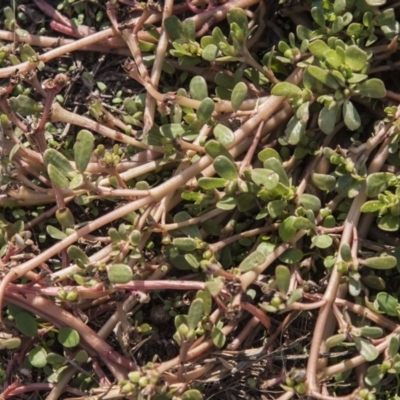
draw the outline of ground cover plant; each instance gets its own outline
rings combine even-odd
[[[0,146],[1,150],[0,277],[0,382],[3,398],[89,399],[291,399],[400,399],[400,312],[399,297],[400,247],[398,233],[400,226],[400,122],[398,68],[399,2],[380,0],[259,1],[249,0],[165,2],[45,0],[15,0],[1,3],[0,38]]]

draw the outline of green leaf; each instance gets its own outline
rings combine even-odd
[[[232,109],[236,112],[240,107],[240,106],[244,100],[246,98],[248,89],[246,84],[242,82],[238,82],[233,89],[231,96],[231,101]]]
[[[400,227],[400,221],[399,217],[395,217],[389,213],[382,217],[378,218],[377,223],[378,227],[383,230],[391,232],[398,231]]]
[[[353,258],[352,257],[350,245],[347,243],[343,243],[340,248],[340,255],[343,261],[346,262],[351,262]]]
[[[308,48],[311,53],[318,58],[322,59],[327,51],[331,50],[329,46],[323,41],[318,39],[314,41],[309,44]]]
[[[368,201],[364,203],[361,207],[361,212],[368,213],[379,211],[384,205],[385,204],[378,200],[371,200],[373,201]]]
[[[372,78],[364,82],[357,86],[358,93],[362,96],[366,97],[375,98],[382,98],[386,96],[386,90],[383,82],[380,80],[376,78]]]
[[[164,25],[167,32],[172,38],[173,39],[185,39],[185,36],[184,27],[182,23],[179,18],[174,15],[170,16],[164,20]]]
[[[377,309],[380,310],[384,311],[387,315],[392,316],[398,316],[398,312],[397,310],[399,306],[397,299],[385,292],[380,292],[376,297],[374,304]]]
[[[361,119],[357,110],[352,102],[348,100],[345,100],[343,104],[343,111],[342,109],[343,114],[344,122],[347,128],[352,131],[357,130],[361,125]]]
[[[58,187],[64,189],[68,188],[69,186],[69,181],[67,178],[58,168],[51,164],[48,164],[47,169],[48,174],[52,183]]]
[[[286,303],[287,305],[288,306],[289,306],[294,303],[297,302],[302,299],[303,295],[303,289],[301,288],[297,288],[291,293]]]
[[[25,95],[20,95],[16,97],[9,97],[10,108],[15,112],[23,116],[30,116],[33,114],[38,114],[43,111],[43,105],[35,101],[29,97]]]
[[[257,206],[256,198],[255,195],[248,193],[243,193],[238,195],[236,199],[236,204],[238,208],[239,211],[244,212],[250,211],[252,209]]]
[[[286,206],[286,202],[283,200],[273,200],[268,203],[267,208],[269,214],[272,218],[276,218],[280,216],[283,212]]]
[[[186,132],[184,126],[180,124],[165,124],[160,127],[160,133],[165,137],[170,139],[174,139],[182,137]]]
[[[386,284],[384,279],[375,275],[365,275],[367,276],[362,276],[361,279],[362,284],[369,288],[376,290],[383,290],[386,288]]]
[[[90,264],[90,260],[86,254],[77,246],[73,245],[70,245],[67,251],[69,258],[76,262],[78,260],[82,262],[84,264]]]
[[[366,192],[368,197],[377,197],[379,193],[383,192],[389,186],[391,179],[393,179],[394,175],[393,173],[385,172],[379,172],[373,173],[368,175],[366,181]]]
[[[325,191],[332,191],[335,187],[336,183],[336,179],[334,176],[330,175],[321,174],[317,173],[313,173],[311,177],[312,179],[313,184],[319,189]]]
[[[301,119],[297,118],[297,116],[293,116],[290,120],[286,127],[285,132],[285,134],[287,138],[288,143],[291,145],[297,145],[300,141],[304,134],[306,130],[306,122]]]
[[[21,311],[14,316],[16,325],[19,331],[26,336],[33,337],[37,336],[38,332],[38,327],[35,319],[30,313],[23,311]]]
[[[74,146],[74,158],[78,171],[82,173],[85,172],[88,164],[92,155],[94,147],[94,138],[91,132],[83,129],[79,131]]]
[[[200,228],[196,225],[191,225],[186,227],[180,227],[182,228],[178,229],[186,235],[192,238],[201,238]],[[174,215],[173,219],[174,223],[177,223],[186,221],[192,218],[192,217],[189,213],[185,211],[182,211]]]
[[[234,163],[228,158],[225,156],[221,155],[214,159],[213,165],[215,169],[219,176],[223,178],[228,180],[232,180],[237,179],[238,175],[237,169]]]
[[[319,198],[315,196],[310,194],[305,193],[301,195],[300,194],[298,201],[298,203],[302,205],[304,208],[309,209],[316,212],[319,212],[321,208],[321,202]]]
[[[203,398],[203,396],[200,391],[199,391],[195,389],[189,389],[191,390],[186,390],[181,397],[182,399],[183,400],[202,400]],[[155,399],[153,400],[159,400],[157,399],[153,398]]]
[[[377,326],[367,326],[359,328],[359,329],[361,336],[368,337],[366,338],[371,338],[375,339],[380,338],[383,336],[384,332],[382,328]]]
[[[335,106],[330,109],[329,108],[324,106],[321,110],[318,117],[318,125],[322,132],[326,134],[330,134],[334,130],[336,123],[337,117],[340,107],[336,104]]]
[[[307,230],[314,229],[315,227],[315,223],[311,221],[307,218],[303,217],[296,217],[296,220],[293,226],[297,229],[295,230]]]
[[[216,207],[223,210],[231,210],[235,208],[236,208],[237,203],[236,202],[236,197],[226,195],[222,197],[222,199],[217,202]]]
[[[231,154],[229,152],[222,144],[215,140],[209,140],[205,145],[205,150],[208,155],[214,159],[220,155],[222,155],[230,159],[233,159]]]
[[[212,299],[209,292],[200,290],[196,294],[196,298],[200,298],[203,302],[203,311],[204,315],[208,316],[211,313],[212,309]]]
[[[229,182],[225,179],[221,178],[213,178],[203,177],[198,180],[198,184],[202,189],[209,190],[225,187],[226,183]]]
[[[278,288],[278,290],[282,293],[286,295],[288,291],[290,283],[291,275],[289,268],[283,265],[278,265],[275,269],[275,275]]]
[[[317,235],[312,238],[312,245],[318,248],[324,249],[328,248],[332,245],[333,241],[331,237],[328,235]]]
[[[39,368],[43,368],[47,363],[47,353],[45,349],[41,346],[38,346],[34,348],[28,353],[28,357],[30,364],[34,367]]]
[[[206,80],[201,76],[196,76],[191,79],[191,80],[189,85],[191,97],[194,99],[199,100],[201,101],[207,97],[208,97],[208,89]]]
[[[52,165],[58,169],[62,174],[67,175],[71,172],[73,171],[73,169],[68,159],[62,154],[56,150],[54,149],[48,149],[44,152],[43,156],[44,162],[49,165]]]
[[[288,242],[296,234],[297,230],[294,226],[296,220],[296,216],[289,216],[280,224],[278,232],[279,232],[279,235],[283,242]]]
[[[385,270],[394,268],[397,264],[397,260],[394,256],[388,255],[385,256],[375,257],[368,258],[364,260],[361,260],[362,265],[368,266],[370,268],[381,270]]]
[[[279,181],[283,186],[288,187],[290,186],[289,180],[287,175],[283,167],[282,163],[279,159],[272,157],[267,159],[266,159],[263,164],[264,168],[267,169],[271,170],[278,174],[279,178]]]
[[[361,338],[353,337],[353,339],[355,343],[357,349],[360,353],[365,359],[365,360],[370,362],[374,360],[379,356],[379,352],[375,346],[371,343],[365,339]]]
[[[245,11],[241,8],[233,8],[228,11],[227,15],[227,19],[230,25],[231,24],[237,24],[243,32],[243,33],[245,37],[247,36],[248,28],[248,22],[247,17]]]
[[[206,290],[210,293],[211,296],[216,296],[220,293],[224,286],[224,285],[221,279],[217,279],[213,281],[206,282],[205,285]]]
[[[367,369],[367,372],[364,378],[366,384],[372,387],[377,387],[380,383],[383,378],[384,378],[385,374],[382,370],[381,365],[382,364],[374,364]]]
[[[297,263],[301,261],[303,257],[303,251],[297,248],[291,248],[287,250],[279,257],[280,261],[284,263],[289,264]]]
[[[57,338],[60,344],[61,344],[65,347],[70,348],[75,347],[79,344],[80,340],[80,337],[77,331],[73,329],[66,327],[62,327],[64,328],[60,328]]]
[[[392,336],[389,343],[388,352],[389,357],[393,357],[392,358],[399,352],[400,342],[398,336]]]
[[[280,82],[275,85],[271,91],[271,94],[275,96],[281,96],[290,97],[299,96],[302,94],[302,90],[297,86],[291,83],[287,82]]]
[[[65,357],[60,355],[61,354],[53,353],[48,353],[46,357],[47,363],[51,364],[52,365],[56,368],[61,366],[61,365],[65,363]]]
[[[125,264],[113,264],[108,267],[107,272],[108,278],[111,283],[118,284],[122,284],[130,282],[133,278],[133,274],[132,270],[130,266]]]
[[[213,343],[217,348],[221,348],[225,345],[226,339],[226,338],[222,331],[218,328],[214,327],[212,331],[211,332],[211,336]]]
[[[263,186],[268,190],[273,190],[277,185],[279,181],[279,177],[278,174],[271,170],[260,168],[256,168],[251,171],[251,177],[254,183],[258,185]]]
[[[182,238],[174,238],[172,244],[178,248],[178,249],[186,252],[190,252],[194,251],[197,247],[196,242],[193,238],[186,238],[180,237]]]
[[[239,271],[242,272],[246,272],[254,269],[265,261],[266,257],[264,253],[260,250],[256,250],[248,255],[240,264],[239,267]]]
[[[191,41],[195,41],[195,37],[196,29],[194,21],[190,18],[186,18],[183,22],[184,35],[187,40]]]
[[[235,137],[234,134],[231,129],[230,129],[224,125],[220,124],[217,124],[214,128],[213,132],[215,137],[218,141],[221,144],[225,147],[229,147],[234,141]]]
[[[202,58],[206,60],[206,61],[213,62],[218,57],[219,51],[218,47],[214,44],[210,43],[212,44],[208,44],[203,50],[202,54]]]
[[[211,98],[207,97],[206,98],[202,100],[197,111],[196,116],[197,114],[197,119],[202,123],[204,123],[210,120],[215,108],[215,104],[213,100]]]
[[[335,90],[339,88],[339,85],[335,78],[332,76],[325,70],[319,67],[315,66],[311,65],[313,66],[308,67],[307,70],[310,75],[327,86]]]
[[[202,318],[204,309],[203,300],[199,298],[195,298],[192,302],[189,308],[189,310],[187,318],[187,325],[188,325],[190,329],[195,329]]]
[[[282,159],[278,152],[275,149],[271,148],[266,148],[264,149],[258,153],[258,159],[263,162],[268,159],[271,158],[275,158],[281,162],[282,164]]]
[[[66,238],[67,237],[66,233],[65,233],[61,231],[57,228],[50,225],[49,224],[46,228],[47,233],[54,239],[58,240],[62,240]]]
[[[345,59],[346,65],[350,67],[352,71],[357,72],[359,71],[366,65],[367,61],[367,53],[364,51],[359,47],[355,45],[349,45],[345,50]]]

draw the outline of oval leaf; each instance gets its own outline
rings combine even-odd
[[[388,256],[373,257],[363,260],[361,260],[361,264],[362,264],[369,267],[374,269],[385,270],[394,268],[397,264],[397,260],[394,256],[386,255]]]
[[[221,155],[222,156],[219,156],[214,160],[213,165],[215,169],[219,176],[225,179],[229,180],[233,180],[237,178],[238,174],[237,169],[235,165],[230,159],[226,157]]]
[[[37,336],[38,331],[38,327],[36,321],[30,313],[23,311],[15,315],[15,322],[17,327],[22,334],[32,337]]]
[[[299,96],[302,94],[302,90],[297,86],[291,83],[287,82],[281,82],[277,84],[276,84],[271,91],[271,94],[277,96],[281,96],[290,97]]]
[[[235,111],[237,111],[244,100],[246,98],[248,89],[246,84],[242,82],[240,82],[235,85],[231,95],[231,99],[232,109]]]
[[[31,365],[37,368],[43,368],[47,363],[47,353],[45,349],[41,346],[38,346],[34,348],[28,353],[28,358]]]
[[[291,274],[289,268],[283,265],[278,265],[275,269],[275,275],[278,288],[280,292],[286,295],[288,291],[290,283]]]
[[[78,345],[80,340],[80,337],[77,331],[73,329],[66,327],[64,327],[59,330],[58,337],[57,337],[60,344],[61,344],[65,347],[70,348],[74,347]]]
[[[94,138],[91,132],[84,129],[79,131],[73,148],[74,150],[74,157],[77,168],[79,172],[83,173],[86,169],[92,155],[94,147]]]
[[[239,271],[244,272],[255,269],[256,267],[260,265],[264,262],[266,258],[265,254],[261,251],[260,250],[256,250],[250,254],[243,260],[239,266]]]
[[[107,272],[109,281],[112,283],[119,284],[123,284],[128,282],[132,280],[133,278],[133,274],[132,270],[128,265],[124,264],[116,264],[109,266]]]

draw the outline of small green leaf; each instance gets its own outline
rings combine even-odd
[[[197,247],[196,242],[193,238],[185,238],[181,237],[181,238],[174,238],[172,244],[178,248],[178,249],[186,252],[190,252],[194,251]]]
[[[288,242],[296,234],[297,230],[294,226],[296,220],[296,216],[289,216],[280,224],[278,232],[279,232],[279,235],[283,242]]]
[[[366,65],[367,61],[367,53],[364,51],[359,47],[355,45],[349,45],[345,50],[345,59],[346,65],[350,67],[352,71],[357,72],[359,71]]]
[[[189,389],[191,390],[186,390],[181,397],[182,399],[183,400],[202,400],[203,398],[201,392],[195,389]]]
[[[209,190],[225,187],[226,183],[229,182],[225,179],[221,178],[213,178],[203,177],[198,180],[198,184],[202,189]]]
[[[293,116],[290,120],[286,127],[285,132],[285,134],[287,138],[288,143],[291,145],[297,145],[300,141],[304,134],[306,130],[306,122],[301,119],[297,118],[297,116]]]
[[[183,22],[184,35],[187,40],[191,41],[195,41],[195,37],[196,29],[194,21],[190,18],[186,18]]]
[[[374,364],[367,369],[367,372],[364,379],[366,384],[372,387],[377,387],[380,383],[383,378],[384,378],[385,374],[382,370],[381,365],[382,364]]]
[[[392,358],[399,352],[400,345],[400,342],[398,336],[392,336],[389,343],[388,352],[389,357],[393,357]]]
[[[339,105],[335,105],[334,107],[330,108],[324,106],[321,110],[318,117],[318,125],[322,132],[326,134],[330,134],[334,130],[336,123],[337,117],[340,107]]]
[[[26,336],[32,337],[37,336],[38,332],[38,327],[35,319],[30,313],[23,311],[21,312],[20,312],[14,316],[16,325],[20,332]]]
[[[51,165],[52,165],[58,169],[62,174],[67,175],[74,170],[73,169],[71,165],[71,164],[67,158],[62,154],[56,150],[54,149],[48,149],[43,153],[43,158],[46,164]]]
[[[305,193],[299,196],[298,203],[300,204],[305,208],[317,212],[321,209],[321,200],[317,197],[313,195]]]
[[[226,195],[222,197],[222,199],[217,202],[216,207],[223,210],[231,210],[235,208],[236,208],[237,204],[236,201],[236,197]]]
[[[373,98],[382,98],[386,96],[386,91],[384,83],[380,80],[376,78],[372,78],[364,82],[357,86],[358,93],[362,96]]]
[[[62,240],[66,238],[67,237],[66,233],[65,233],[61,231],[57,228],[50,225],[49,224],[46,228],[47,233],[54,239],[58,240]]]
[[[204,315],[208,316],[211,313],[212,309],[212,299],[209,292],[200,290],[196,294],[196,298],[200,298],[203,302],[203,311]]]
[[[210,43],[212,44],[208,44],[203,50],[202,54],[202,58],[206,60],[206,61],[213,62],[218,56],[219,51],[218,47],[214,44]]]
[[[207,154],[214,159],[220,155],[222,155],[232,160],[233,158],[231,154],[229,152],[222,144],[215,140],[210,140],[205,144],[204,148]]]
[[[271,91],[271,94],[275,96],[281,96],[290,97],[299,96],[302,94],[302,90],[297,86],[291,83],[287,82],[280,82],[275,85]]]
[[[335,90],[339,88],[339,85],[335,78],[332,76],[325,70],[319,67],[315,66],[311,65],[313,66],[308,67],[307,70],[309,74],[319,81],[323,83],[330,88]]]
[[[58,168],[51,164],[50,163],[47,167],[47,171],[51,181],[53,184],[60,188],[65,189],[69,187],[69,181],[67,178]]]
[[[226,156],[220,155],[214,160],[213,165],[215,169],[219,176],[223,178],[228,180],[232,180],[237,179],[238,175],[237,169],[234,163],[228,158]]]
[[[241,8],[233,8],[228,11],[227,16],[227,17],[229,24],[237,24],[243,32],[244,36],[247,36],[248,26],[248,22],[247,17],[245,11]]]
[[[246,84],[242,82],[238,82],[233,89],[231,96],[231,101],[233,111],[237,111],[244,100],[246,98],[248,89]]]
[[[384,279],[375,275],[365,275],[367,276],[362,276],[361,279],[362,284],[369,288],[376,290],[383,290],[386,288],[386,284]]]
[[[185,36],[184,27],[182,23],[179,18],[174,15],[172,15],[167,18],[164,21],[165,28],[168,34],[174,39],[185,39]]]
[[[279,257],[280,261],[285,263],[288,264],[292,264],[297,263],[301,261],[304,255],[302,250],[297,248],[291,248],[287,250]]]
[[[91,132],[84,129],[79,131],[74,146],[74,157],[77,169],[81,173],[85,172],[88,164],[92,155],[94,147],[94,138]]]
[[[109,281],[112,283],[118,284],[122,284],[130,282],[133,278],[133,273],[131,267],[125,264],[114,264],[109,266],[107,272]]]
[[[361,119],[358,112],[351,101],[347,100],[345,100],[343,104],[343,111],[342,109],[343,114],[344,122],[347,128],[352,131],[357,130],[361,125]]]
[[[362,338],[353,337],[353,339],[355,343],[357,349],[360,353],[365,359],[365,360],[370,362],[374,360],[379,356],[379,352],[375,346],[367,340]]]
[[[30,364],[34,367],[39,368],[43,368],[47,363],[47,353],[45,349],[41,346],[38,346],[34,348],[28,353],[28,357]]]
[[[165,124],[160,127],[160,133],[165,137],[170,139],[174,139],[182,137],[186,132],[184,127],[180,124]]]
[[[377,224],[380,229],[391,232],[398,231],[400,228],[400,220],[398,217],[394,217],[389,213],[377,219]]]
[[[271,158],[275,158],[281,162],[282,164],[282,159],[278,152],[275,149],[271,148],[266,148],[261,151],[260,151],[258,155],[258,159],[263,162],[268,159]]]
[[[339,333],[329,337],[326,340],[325,345],[330,349],[334,347],[339,346],[346,340],[346,337],[347,335],[343,333]]]
[[[53,353],[48,353],[46,357],[47,363],[48,363],[54,366],[55,368],[60,366],[65,363],[65,357],[60,355],[61,354]]]
[[[211,333],[212,340],[214,344],[217,348],[221,348],[225,345],[226,339],[226,338],[222,331],[218,328],[214,327]]]
[[[366,192],[368,197],[377,197],[379,193],[383,192],[389,185],[391,180],[394,176],[394,173],[384,172],[373,173],[368,175],[366,181],[367,188]]]
[[[283,265],[278,265],[275,269],[275,275],[278,288],[278,290],[282,293],[286,295],[288,291],[290,283],[291,275],[289,268]]]
[[[263,186],[268,190],[273,190],[277,185],[279,181],[279,177],[278,174],[271,170],[260,168],[256,168],[251,171],[251,177],[254,183],[258,185]]]
[[[206,80],[201,76],[196,76],[191,79],[189,86],[190,88],[190,93],[192,98],[201,101],[207,97],[208,97],[208,89]]]
[[[311,53],[318,58],[322,59],[327,51],[331,50],[329,46],[323,41],[318,39],[314,41],[309,44],[308,48]]]
[[[335,187],[336,183],[336,179],[334,176],[330,175],[321,174],[317,173],[313,173],[311,178],[314,185],[319,189],[325,191],[332,191]]]
[[[331,237],[328,235],[317,235],[312,238],[312,245],[318,248],[324,249],[328,248],[332,245],[333,241]]]
[[[374,257],[368,258],[360,262],[364,265],[374,269],[385,270],[394,268],[397,264],[397,260],[394,256],[386,255],[387,256]]]
[[[256,250],[248,255],[240,264],[239,267],[240,272],[246,272],[254,269],[265,261],[266,257],[264,253],[260,250]]]
[[[229,147],[234,141],[235,137],[234,134],[231,129],[230,129],[224,125],[220,124],[217,124],[214,128],[213,132],[215,137],[218,141],[221,144],[225,147]]]
[[[343,243],[340,248],[340,255],[343,261],[346,262],[350,262],[352,261],[352,257],[350,245],[347,243]]]
[[[199,298],[195,298],[192,302],[189,308],[189,310],[187,318],[187,325],[188,325],[190,329],[195,329],[202,318],[204,309],[203,300]]]
[[[220,293],[224,286],[224,285],[221,279],[217,279],[213,281],[206,282],[205,285],[206,290],[210,293],[211,296],[216,296]]]
[[[192,238],[201,238],[200,228],[196,225],[192,225],[178,229],[186,235]],[[173,219],[174,223],[177,223],[186,221],[192,218],[192,217],[189,213],[185,211],[182,211],[174,215]]]
[[[20,95],[16,97],[13,96],[9,98],[10,107],[14,112],[18,113],[23,116],[30,116],[33,114],[39,114],[43,109],[43,105],[35,101],[29,97],[25,95]]]
[[[279,159],[273,157],[269,157],[271,158],[266,159],[263,164],[264,168],[267,169],[271,170],[278,174],[279,178],[279,181],[283,186],[288,187],[290,185],[288,177],[285,170],[284,169],[282,163]]]
[[[288,306],[289,306],[294,303],[297,302],[302,299],[303,295],[303,289],[301,288],[297,288],[291,293],[286,303],[287,305]]]
[[[197,119],[202,123],[204,123],[210,120],[215,108],[215,104],[213,100],[211,98],[207,97],[201,101],[201,102],[197,111],[196,116],[197,114]]]
[[[381,310],[390,316],[398,316],[398,312],[397,310],[399,306],[397,299],[385,292],[380,292],[376,297],[376,299],[374,303],[375,307],[379,310]]]
[[[361,336],[365,336],[364,337],[376,339],[382,337],[384,333],[383,329],[381,327],[375,326],[367,326],[359,328]]]
[[[379,211],[384,205],[385,204],[378,200],[371,200],[373,201],[368,201],[364,203],[361,207],[361,212],[368,213]]]
[[[60,344],[61,344],[65,347],[70,348],[75,347],[79,344],[80,340],[80,337],[77,331],[73,329],[66,327],[62,327],[64,328],[60,328],[57,338]]]

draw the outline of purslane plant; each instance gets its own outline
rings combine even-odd
[[[398,398],[399,387],[385,382],[398,374],[399,308],[395,284],[400,269],[397,239],[389,233],[399,231],[398,194],[398,130],[400,115],[391,77],[381,73],[394,67],[399,27],[394,8],[384,1],[318,0],[296,4],[284,1],[274,6],[251,0],[232,0],[220,5],[213,2],[151,4],[112,1],[85,14],[81,3],[60,1],[56,10],[44,0],[34,0],[35,6],[4,7],[4,29],[0,51],[1,206],[0,225],[0,253],[3,272],[0,285],[0,351],[10,350],[12,368],[0,363],[0,376],[4,399],[38,389],[37,383],[17,381],[11,369],[24,367],[38,376],[51,400],[64,392],[145,399],[200,399],[209,396],[199,381],[212,382],[221,371],[239,371],[242,358],[263,366],[268,384],[281,391],[280,400],[304,395],[322,399],[351,399]],[[297,337],[290,329],[300,311],[312,339],[301,369],[275,373],[267,353],[284,349],[278,339],[283,334],[296,343]],[[161,335],[174,341],[177,355],[164,359],[143,355],[139,348],[157,335],[157,320],[168,326]],[[122,54],[119,64],[102,71],[102,60],[76,63],[72,57],[80,51]],[[50,28],[76,38],[56,40],[28,33],[34,25],[41,34]],[[262,348],[250,334],[258,326],[262,327]],[[265,388],[257,381],[251,385],[257,398]],[[121,82],[110,80],[113,67]],[[92,316],[102,321],[102,329],[93,322]],[[373,237],[375,223],[382,237]],[[181,291],[183,300],[172,302]],[[340,386],[347,375],[348,387]]]

